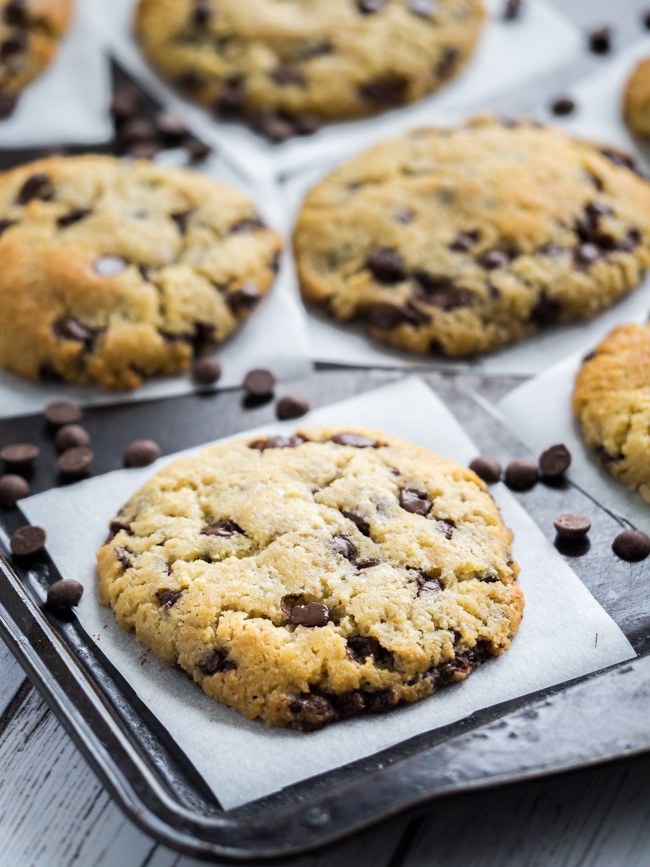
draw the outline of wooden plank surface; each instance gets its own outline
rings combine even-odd
[[[328,851],[294,861],[300,867],[426,867],[440,864],[449,867],[481,867],[533,865],[556,867],[621,867],[650,865],[650,758],[643,759],[496,791],[471,794],[437,803],[420,818],[395,820],[357,836]],[[0,864],[15,867],[58,867],[63,864],[84,867],[187,867],[200,864],[154,843],[121,815],[60,726],[25,679],[19,666],[0,642]],[[618,45],[640,37],[639,17],[646,4],[635,0],[552,0],[556,6],[582,26],[611,22],[616,25]],[[537,82],[521,94],[497,104],[505,110],[523,110],[567,88],[567,82],[600,62],[586,55],[561,76]]]

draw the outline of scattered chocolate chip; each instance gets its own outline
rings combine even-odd
[[[167,588],[163,588],[163,589],[156,591],[154,595],[155,595],[162,608],[169,610],[179,599],[182,595],[182,590],[174,590]]]
[[[323,627],[330,621],[330,610],[325,604],[316,602],[311,602],[307,604],[299,604],[294,606],[291,610],[290,619],[293,624],[308,627]]]
[[[393,662],[392,654],[383,647],[376,638],[368,636],[351,636],[347,641],[346,655],[355,662],[362,665],[368,657],[373,656],[376,664],[383,665],[389,665]]]
[[[207,676],[211,676],[218,673],[222,673],[227,671],[236,669],[236,663],[228,659],[225,653],[219,650],[215,650],[198,664],[198,668],[201,673]]]
[[[192,210],[185,210],[187,211],[178,212],[170,214],[170,218],[174,221],[180,234],[182,235],[186,234],[189,221],[192,214]]]
[[[76,208],[69,211],[68,213],[61,216],[57,219],[57,226],[60,228],[65,228],[83,220],[92,213],[92,208]]]
[[[565,251],[563,247],[558,244],[550,242],[543,245],[539,248],[540,255],[547,256],[551,258],[556,258],[562,255]]]
[[[157,134],[156,129],[152,122],[145,118],[139,117],[135,117],[125,122],[119,129],[119,140],[121,145],[129,145],[135,142],[147,141],[152,141],[156,140]]]
[[[236,534],[245,535],[244,531],[236,522],[229,520],[220,520],[211,524],[202,531],[202,535],[214,536],[224,538],[229,538]]]
[[[125,570],[131,568],[132,564],[132,561],[129,555],[131,553],[125,547],[119,546],[115,548],[114,552],[118,561],[119,561]]]
[[[445,311],[452,310],[470,305],[473,299],[472,294],[464,288],[457,286],[451,278],[444,276],[436,276],[423,271],[414,272],[414,277],[422,294],[419,296],[420,300],[427,304]]]
[[[243,386],[248,396],[258,398],[272,396],[276,381],[275,377],[270,370],[263,368],[256,368],[247,372],[243,381]]]
[[[138,113],[141,105],[141,93],[138,88],[129,84],[122,84],[115,90],[110,107],[110,112],[117,123],[122,123],[130,119]]]
[[[33,556],[42,552],[45,546],[46,538],[46,532],[42,527],[34,525],[24,525],[16,530],[11,536],[10,541],[10,547],[13,554],[19,557],[28,557]]]
[[[409,79],[402,75],[398,74],[388,74],[383,76],[379,76],[367,82],[359,87],[359,96],[366,101],[386,106],[396,105],[402,103],[406,94],[409,84]]]
[[[155,140],[142,140],[129,145],[127,153],[129,157],[134,159],[153,160],[159,154],[162,149],[161,144]]]
[[[556,323],[561,312],[561,303],[542,294],[537,301],[531,310],[530,315],[530,321],[540,326],[547,326]]]
[[[367,537],[370,537],[370,525],[366,520],[359,515],[351,511],[346,510],[342,510],[343,516],[354,523],[357,527],[361,534]]]
[[[588,46],[591,52],[600,55],[610,53],[612,46],[613,29],[609,26],[603,26],[592,30],[588,34]]]
[[[650,536],[641,531],[630,529],[622,532],[616,536],[612,545],[612,549],[617,556],[622,559],[631,562],[636,562],[646,559],[650,554]]]
[[[230,227],[230,233],[235,234],[255,232],[265,228],[265,224],[259,217],[255,216],[255,217],[244,218],[239,220]]]
[[[16,443],[5,446],[0,449],[0,458],[4,463],[6,467],[16,470],[25,470],[30,468],[38,457],[40,450],[36,445],[27,443]]]
[[[192,372],[193,379],[196,384],[205,386],[211,385],[217,382],[221,376],[222,372],[222,368],[218,359],[212,356],[205,356],[196,360],[193,365]]]
[[[418,596],[425,594],[439,594],[443,589],[442,583],[439,579],[429,576],[426,572],[419,571],[417,576]]]
[[[502,467],[500,462],[495,458],[487,456],[478,456],[469,463],[469,468],[473,471],[485,482],[489,484],[493,484],[500,481],[502,473]]]
[[[242,287],[227,295],[227,302],[231,309],[236,314],[254,309],[261,299],[261,295],[258,289],[251,284],[247,284]]]
[[[564,513],[554,520],[554,526],[558,536],[564,539],[572,540],[581,539],[586,536],[591,528],[591,522],[589,518],[580,514],[570,513]]]
[[[214,105],[214,111],[219,116],[228,118],[232,118],[238,115],[243,108],[245,96],[244,91],[244,82],[242,78],[236,77],[225,82],[222,90]]]
[[[502,249],[487,249],[477,257],[477,263],[486,270],[492,270],[507,267],[510,263],[512,258],[510,254]]]
[[[251,115],[251,125],[256,131],[274,143],[281,143],[289,139],[294,135],[295,131],[293,124],[288,120],[269,110],[260,110]]]
[[[161,453],[160,447],[155,441],[148,439],[140,439],[131,442],[124,452],[123,461],[125,467],[143,467],[151,464],[160,457]]]
[[[400,505],[405,511],[423,516],[428,515],[432,507],[432,503],[427,492],[408,488],[403,488],[399,494],[399,501]]]
[[[372,439],[360,434],[352,432],[342,432],[336,434],[331,437],[331,441],[340,445],[358,448],[378,448],[381,444],[376,440]]]
[[[551,110],[554,115],[559,116],[566,116],[572,114],[576,108],[576,102],[570,97],[564,95],[553,100],[551,104]]]
[[[601,249],[592,243],[581,243],[574,251],[573,257],[576,267],[583,269],[588,268],[600,259],[602,255]]]
[[[502,16],[505,21],[511,21],[519,18],[523,9],[523,0],[506,0]]]
[[[262,451],[266,449],[287,448],[295,448],[308,441],[300,435],[288,436],[275,435],[263,439],[255,440],[249,443],[249,448],[256,449]]]
[[[18,94],[0,94],[0,120],[5,119],[11,116],[17,108],[18,100]]]
[[[190,141],[186,142],[184,146],[190,163],[194,165],[201,162],[209,157],[213,152],[213,148],[208,144],[197,139],[191,139]]]
[[[90,347],[99,332],[95,329],[90,328],[73,317],[62,317],[54,322],[52,329],[55,336],[63,340],[69,340],[81,342]]]
[[[403,224],[410,224],[414,220],[415,216],[415,212],[411,208],[405,207],[396,209],[393,213],[393,217],[396,222]]]
[[[357,562],[356,565],[357,571],[360,571],[378,566],[380,565],[380,561],[375,559],[368,559],[361,561]]]
[[[78,605],[82,597],[84,590],[83,585],[78,581],[71,579],[62,579],[57,581],[49,587],[47,594],[47,606],[54,609],[67,610]]]
[[[17,203],[23,205],[34,199],[46,201],[51,200],[54,195],[54,188],[50,177],[44,173],[37,173],[27,178],[20,189],[16,198]]]
[[[22,476],[15,474],[6,474],[0,477],[0,506],[7,508],[14,508],[17,501],[29,495],[30,491],[30,487],[28,483]]]
[[[376,328],[382,330],[388,330],[393,328],[408,321],[404,308],[388,303],[377,303],[368,309],[366,314],[368,325],[372,328]]]
[[[303,136],[307,136],[315,134],[322,128],[323,122],[318,116],[311,114],[300,114],[295,117],[293,122],[295,135]]]
[[[518,491],[530,490],[538,481],[538,471],[537,466],[533,461],[525,459],[517,459],[508,464],[505,470],[504,479],[507,486],[513,490]]]
[[[68,424],[59,428],[55,436],[55,444],[58,451],[62,452],[75,447],[88,446],[90,442],[90,437],[86,429],[80,425],[76,424]]]
[[[276,405],[276,415],[278,419],[283,420],[298,418],[306,414],[310,409],[310,404],[305,398],[295,395],[284,395],[277,400]]]
[[[400,255],[396,250],[389,248],[379,248],[370,252],[366,260],[366,266],[376,280],[382,284],[391,285],[400,282],[406,278],[406,272],[405,267]]]
[[[71,477],[76,477],[84,475],[89,469],[95,456],[89,447],[83,446],[75,446],[64,451],[58,459],[57,463],[59,470],[63,475]]]
[[[287,65],[279,65],[270,71],[269,75],[272,80],[281,86],[301,86],[305,84],[305,76],[302,70],[296,67]]]
[[[99,276],[106,277],[112,277],[120,273],[126,269],[127,263],[121,257],[113,255],[106,255],[96,260],[93,264],[93,269]]]
[[[540,476],[545,479],[556,480],[564,476],[571,463],[571,455],[567,447],[563,444],[555,444],[540,454],[538,464]]]
[[[385,6],[386,0],[357,0],[357,7],[360,13],[364,15],[368,15],[377,13]]]
[[[468,252],[480,239],[480,232],[477,230],[471,230],[473,231],[461,232],[449,246],[451,250],[459,252]]]
[[[174,142],[180,140],[188,134],[188,129],[186,123],[180,116],[169,110],[158,112],[155,119],[155,124],[160,133],[170,142]]]
[[[62,400],[64,401],[55,401],[50,403],[45,407],[44,416],[48,423],[58,427],[76,423],[81,419],[83,412],[79,405],[71,401]]]
[[[356,556],[357,552],[356,546],[347,537],[340,535],[335,535],[332,539],[332,544],[334,551],[350,561],[353,561]]]
[[[446,539],[448,540],[452,538],[454,531],[456,527],[455,522],[449,519],[441,519],[436,522],[439,528],[445,536]]]

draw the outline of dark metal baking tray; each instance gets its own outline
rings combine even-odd
[[[16,511],[0,513],[0,633],[113,797],[141,828],[168,846],[199,857],[245,860],[285,857],[317,848],[397,813],[418,808],[443,795],[502,784],[644,752],[650,748],[647,714],[650,701],[650,612],[648,604],[649,563],[628,564],[614,558],[609,547],[621,524],[573,486],[548,487],[540,485],[519,499],[551,539],[553,518],[561,511],[583,511],[592,518],[591,546],[579,556],[567,551],[573,568],[630,639],[640,657],[631,663],[483,711],[443,729],[417,737],[374,756],[327,773],[225,813],[180,750],[78,624],[74,614],[63,620],[41,608],[48,584],[60,577],[48,557],[26,568],[13,563],[7,553],[8,534],[25,519]],[[123,447],[132,439],[153,434],[167,453],[272,421],[272,404],[247,409],[239,391],[87,410],[85,417],[96,455],[94,472],[105,472],[119,466]],[[428,381],[451,407],[482,450],[506,458],[525,453],[523,446],[472,398],[473,390],[491,402],[515,383],[507,380],[483,380],[479,375],[426,375]],[[391,372],[322,369],[294,387],[320,405],[387,383],[398,375]],[[41,446],[41,458],[31,481],[34,492],[59,484],[54,471],[54,448],[41,416],[0,421],[0,444],[27,439]]]

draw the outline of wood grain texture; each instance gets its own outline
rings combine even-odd
[[[650,864],[650,758],[506,789],[462,796],[437,803],[419,819],[398,819],[349,840],[331,850],[291,862],[300,867],[425,867],[439,864],[448,867],[620,867]],[[15,867],[198,867],[200,862],[176,854],[152,842],[121,815],[55,719],[35,693],[6,649],[0,646],[0,865]],[[640,37],[639,18],[646,3],[634,0],[550,0],[583,27],[610,22],[616,24],[618,45]],[[570,88],[570,82],[603,62],[586,53],[561,74],[533,82],[524,92],[495,100],[490,106],[508,114],[524,111]],[[629,590],[616,618],[634,633],[647,606],[647,589],[622,568],[618,577]],[[328,384],[314,389],[316,403],[329,402],[380,383],[386,376],[369,372],[358,376],[351,392],[349,378],[327,373]],[[475,376],[456,378],[453,386],[477,390],[490,402],[512,383],[485,382]],[[471,402],[454,401],[454,410],[475,437],[481,440]],[[232,419],[232,431],[266,422],[264,409],[242,419],[236,412]],[[591,591],[604,601],[610,576],[610,561],[603,558],[601,574]],[[600,557],[607,542],[597,538],[592,556]],[[169,445],[178,447],[177,431],[168,431]],[[148,434],[145,411],[140,412],[143,436]],[[99,415],[95,435],[101,437],[102,419]],[[117,410],[118,417],[132,411]]]

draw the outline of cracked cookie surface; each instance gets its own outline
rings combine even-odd
[[[596,451],[602,465],[650,503],[650,325],[631,324],[615,328],[584,361],[576,378],[573,400],[573,410],[587,445]]]
[[[476,665],[507,650],[522,618],[524,599],[516,580],[519,570],[511,555],[512,536],[482,481],[473,472],[423,448],[379,432],[345,428],[302,429],[293,435],[245,439],[213,445],[164,467],[131,498],[112,522],[110,537],[97,554],[101,601],[111,606],[119,623],[166,661],[183,669],[212,697],[270,725],[310,730],[352,715],[382,711],[429,696],[443,685],[464,679]]]
[[[484,21],[482,0],[245,0],[140,0],[134,24],[137,39],[150,62],[192,97],[223,118],[246,117],[259,132],[277,140],[314,131],[317,123],[373,114],[394,106],[409,103],[438,88],[461,69],[474,49]]]
[[[7,116],[13,111],[21,91],[47,67],[56,53],[60,40],[66,31],[72,16],[73,0],[0,0],[0,117]]]
[[[0,302],[3,314],[0,324],[0,366],[26,377],[98,384],[110,388],[135,388],[149,375],[174,373],[187,368],[196,352],[223,341],[234,331],[271,287],[281,246],[279,236],[265,227],[252,202],[238,191],[189,170],[164,168],[146,161],[129,163],[105,156],[53,157],[17,168],[0,176]]]
[[[296,224],[294,243],[301,287],[305,299],[325,308],[340,321],[363,320],[374,338],[417,353],[463,357],[484,353],[518,340],[546,325],[592,317],[638,285],[650,261],[650,184],[634,172],[623,154],[571,138],[552,128],[541,128],[533,122],[478,117],[457,129],[419,129],[377,146],[339,167],[308,193]]]

